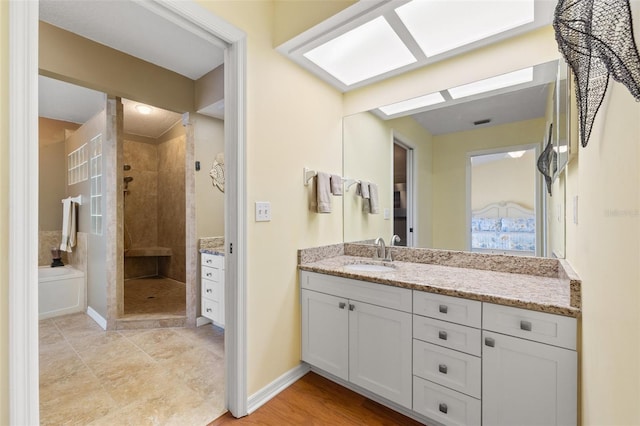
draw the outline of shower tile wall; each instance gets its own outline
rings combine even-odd
[[[62,230],[58,231],[39,231],[39,241],[38,264],[40,266],[49,266],[52,262],[51,248],[60,246],[62,234]],[[61,252],[61,259],[64,264],[68,264],[68,260],[66,252]]]
[[[173,256],[159,258],[158,264],[160,275],[182,282],[186,282],[185,223],[186,210],[185,185],[185,158],[186,136],[179,136],[158,145],[158,168],[160,172],[158,178],[158,191],[159,199],[163,200],[158,209],[158,245],[164,247],[171,247]]]

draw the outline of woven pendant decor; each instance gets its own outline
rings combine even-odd
[[[581,145],[585,147],[588,142],[596,115],[605,95],[610,75],[617,81],[625,85],[636,100],[640,102],[640,59],[635,41],[629,0],[558,0],[553,25],[559,49],[574,73],[579,111]]]

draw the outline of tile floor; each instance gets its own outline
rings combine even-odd
[[[157,276],[159,277],[128,279],[124,281],[124,315],[137,314],[157,314],[186,315],[186,284],[171,279]]]
[[[40,321],[40,416],[42,425],[205,425],[224,413],[224,333],[210,324],[195,329],[172,328],[137,330],[104,331],[86,314],[73,314]]]

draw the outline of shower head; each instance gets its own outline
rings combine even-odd
[[[126,176],[128,177],[124,177],[124,181],[125,183],[129,183],[135,179],[131,176]]]

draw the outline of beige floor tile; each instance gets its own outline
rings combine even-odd
[[[98,352],[115,344],[120,340],[126,338],[116,331],[102,331],[100,332],[89,332],[76,334],[72,334],[66,338],[67,340],[74,349],[81,354],[88,351],[93,351]]]
[[[54,318],[54,321],[57,327],[65,334],[70,330],[89,330],[102,331],[102,328],[92,319],[84,313],[75,313]]]
[[[51,383],[72,375],[81,370],[86,368],[85,364],[79,358],[76,353],[65,341],[49,345],[49,350],[41,351],[39,358],[40,378],[40,383]]]
[[[207,348],[215,353],[219,357],[224,358],[224,330],[209,324],[195,328],[190,328],[176,329],[176,332],[192,340],[196,345]]]
[[[187,410],[181,410],[175,413],[165,422],[165,426],[206,425],[227,412],[224,402],[224,394],[221,399],[217,395],[214,397],[205,398],[205,401],[195,408]]]
[[[195,347],[195,344],[189,339],[181,335],[173,329],[162,328],[160,329],[150,329],[142,333],[127,337],[140,348],[156,360],[165,359],[176,359],[183,353]]]

